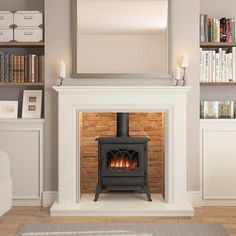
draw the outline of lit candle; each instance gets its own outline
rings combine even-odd
[[[181,69],[178,65],[176,68],[175,78],[176,80],[180,80],[181,78]]]
[[[182,56],[181,65],[182,68],[187,68],[188,66],[188,58],[186,54],[185,54]]]
[[[61,78],[65,78],[66,76],[66,66],[64,61],[62,59],[59,66],[59,77]]]

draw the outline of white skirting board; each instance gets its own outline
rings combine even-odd
[[[188,191],[187,193],[189,200],[193,207],[201,207],[202,202],[201,201],[201,192],[199,191]]]
[[[45,207],[51,207],[56,200],[57,202],[58,196],[58,192],[56,191],[44,191],[42,197],[43,195],[42,200],[42,206]]]
[[[30,206],[42,206],[42,200],[40,199],[13,199],[12,201],[12,205],[15,206],[27,206],[25,207]]]
[[[187,192],[189,199],[189,200],[193,207],[213,206],[236,206],[236,200],[224,199],[211,199],[207,200],[202,198],[202,194],[201,191],[189,191]]]

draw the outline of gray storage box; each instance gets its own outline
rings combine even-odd
[[[12,29],[8,27],[1,27],[0,30],[0,42],[8,42],[13,41],[13,29]]]
[[[9,28],[12,24],[13,26],[13,13],[9,11],[0,11],[0,27],[7,27]]]
[[[43,25],[43,14],[41,12],[37,11],[18,11],[14,13],[14,24],[18,27],[38,27]]]
[[[39,28],[19,28],[21,27],[14,29],[14,40],[18,42],[39,42],[43,40],[43,29],[38,27]]]

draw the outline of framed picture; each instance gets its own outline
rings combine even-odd
[[[18,112],[18,101],[0,101],[0,118],[17,118]]]
[[[23,99],[22,118],[41,118],[42,99],[42,90],[24,90]]]

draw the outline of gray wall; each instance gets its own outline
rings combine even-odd
[[[236,16],[236,8],[235,10],[236,5],[236,1],[234,0],[229,0],[225,1],[219,0],[200,0],[200,12],[206,14],[213,17],[220,18],[225,16],[226,17],[231,17]]]
[[[199,190],[199,99],[199,49],[198,22],[200,4],[198,0],[171,0],[172,14],[172,26],[173,32],[172,36],[173,60],[173,68],[175,68],[180,56],[185,52],[189,57],[189,67],[187,72],[188,82],[192,87],[188,97],[188,129],[187,137],[188,141],[187,146],[188,147],[187,154],[187,170],[188,180],[187,182],[188,190]],[[68,65],[71,65],[71,49],[70,26],[70,0],[45,0],[46,38],[46,69],[46,108],[45,139],[45,191],[57,190],[57,98],[56,94],[51,87],[57,83],[57,64],[62,57]],[[117,79],[74,79],[70,77],[70,71],[68,69],[66,83],[68,85],[150,85],[170,85],[174,82],[170,80],[155,80],[141,79],[137,80]]]
[[[0,5],[0,10],[3,11],[9,11],[26,10],[38,10],[43,12],[44,10],[44,0],[1,0]]]

